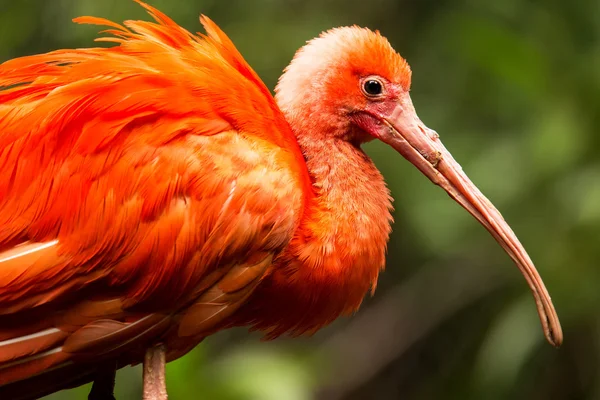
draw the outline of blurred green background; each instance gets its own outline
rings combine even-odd
[[[535,261],[553,297],[565,331],[565,345],[558,351],[544,341],[531,295],[516,268],[485,230],[403,159],[380,143],[368,144],[367,149],[382,170],[396,200],[394,232],[390,242],[388,265],[375,296],[366,300],[360,312],[353,318],[340,320],[312,337],[260,342],[260,336],[238,329],[212,336],[186,357],[167,365],[170,399],[252,400],[471,399],[600,399],[600,267],[600,97],[600,2],[596,0],[496,1],[456,0],[235,0],[148,0],[189,30],[199,31],[198,14],[206,13],[224,29],[271,89],[298,47],[324,30],[336,26],[356,24],[380,30],[413,67],[412,97],[422,120],[440,133],[443,141],[473,180],[503,213]],[[76,26],[69,21],[79,15],[96,15],[116,20],[148,18],[138,5],[128,0],[0,0],[0,60],[67,47],[92,46],[99,27]],[[125,368],[117,376],[117,399],[141,399],[141,369]],[[52,400],[85,399],[89,386],[48,396]]]

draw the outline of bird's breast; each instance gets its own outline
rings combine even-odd
[[[315,183],[315,201],[309,205],[289,246],[277,259],[271,274],[266,277],[249,300],[236,316],[238,325],[249,324],[273,337],[286,333],[294,335],[313,332],[328,324],[341,315],[348,315],[357,310],[366,294],[375,287],[378,275],[384,264],[387,243],[391,228],[391,198],[380,173],[364,153],[350,144],[334,143],[329,148],[337,148],[338,152],[328,153],[316,148],[314,154],[308,149],[307,164]]]

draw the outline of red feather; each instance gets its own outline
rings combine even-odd
[[[107,49],[66,50],[12,60],[0,65],[0,178],[0,339],[0,393],[13,393],[16,383],[45,370],[70,365],[70,359],[80,362],[117,354],[125,362],[139,362],[140,348],[164,335],[172,355],[186,352],[242,304],[271,265],[270,261],[244,279],[258,253],[270,260],[286,247],[300,218],[305,200],[302,189],[310,185],[298,144],[268,90],[221,31],[208,18],[202,18],[209,35],[205,38],[194,36],[151,7],[144,5],[158,23],[128,21],[122,26],[99,18],[83,17],[75,22],[108,25],[120,46]],[[216,289],[238,293],[218,299],[221,309],[231,309],[211,319],[203,309],[214,304],[203,299]],[[186,316],[188,306],[192,315],[206,314],[203,320]],[[30,317],[42,313],[42,322]],[[186,339],[177,345],[180,331]]]

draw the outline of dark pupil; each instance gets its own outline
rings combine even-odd
[[[377,95],[381,94],[382,90],[382,86],[381,83],[375,80],[368,80],[364,85],[365,92],[371,95]]]

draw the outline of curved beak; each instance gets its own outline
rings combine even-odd
[[[514,233],[499,212],[471,181],[441,142],[437,133],[424,125],[418,117],[408,93],[388,115],[379,115],[382,124],[378,130],[378,138],[391,146],[415,166],[435,184],[441,187],[458,203],[481,223],[504,249],[516,264],[525,278],[533,294],[543,329],[548,342],[557,347],[562,343],[563,335],[558,317],[548,292],[532,261]]]

